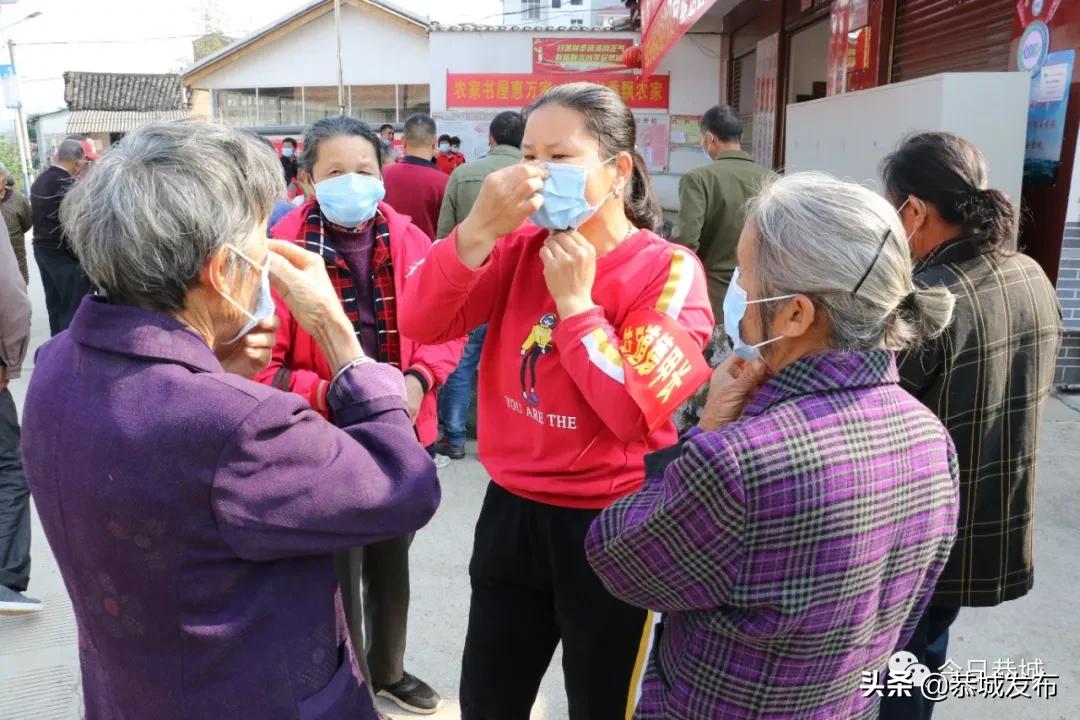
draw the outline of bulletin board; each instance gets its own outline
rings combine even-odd
[[[703,140],[700,128],[701,116],[689,115],[670,115],[670,141],[672,145],[689,146],[699,146]]]
[[[669,140],[670,126],[669,115],[641,115],[635,114],[637,129],[637,148],[646,161],[647,168],[650,173],[666,173],[669,161]]]

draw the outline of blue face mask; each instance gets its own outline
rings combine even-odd
[[[282,156],[286,158],[292,158],[295,152],[294,148],[285,145],[282,149]]]
[[[252,266],[260,271],[260,287],[254,311],[249,310],[223,291],[218,291],[226,300],[250,319],[229,342],[230,344],[236,342],[256,327],[259,323],[273,315],[275,311],[275,304],[271,292],[269,269],[269,255],[264,265],[260,266],[235,246],[229,244],[228,248]]]
[[[316,198],[323,214],[331,223],[347,228],[354,228],[372,218],[376,211],[378,202],[385,198],[385,188],[381,180],[371,176],[350,173],[324,180],[316,184],[315,189]]]
[[[438,148],[439,152],[445,153],[450,151],[450,145],[447,143],[439,143]]]
[[[780,340],[782,335],[754,345],[747,344],[741,337],[740,326],[745,314],[748,305],[792,298],[795,295],[787,295],[748,301],[746,292],[739,283],[740,271],[736,268],[726,293],[723,304],[724,321],[725,331],[732,342],[735,354],[742,359],[751,362],[761,358],[760,348],[773,342]]]
[[[614,192],[610,192],[596,205],[591,207],[585,196],[587,177],[595,170],[614,160],[618,156],[614,156],[590,169],[582,166],[564,163],[546,163],[549,176],[545,179],[541,191],[544,201],[543,205],[530,216],[530,220],[539,227],[555,231],[571,229],[575,230],[588,220]]]

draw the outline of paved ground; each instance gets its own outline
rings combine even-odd
[[[1043,429],[1039,474],[1036,545],[1037,584],[1030,596],[998,608],[963,611],[955,628],[950,656],[964,666],[968,660],[1043,659],[1048,673],[1061,674],[1059,695],[1052,700],[949,700],[934,715],[943,720],[1073,720],[1080,717],[1080,627],[1076,623],[1080,572],[1073,555],[1080,543],[1080,495],[1076,491],[1080,462],[1080,402],[1071,396],[1072,410],[1060,399],[1051,401]],[[460,718],[456,697],[469,594],[466,571],[475,520],[487,479],[479,465],[471,459],[452,464],[441,472],[445,500],[431,525],[419,534],[413,548],[413,601],[407,667],[427,680],[448,698],[437,719]],[[33,574],[30,592],[46,601],[46,610],[35,618],[0,618],[0,720],[74,720],[80,717],[79,681],[74,624],[69,601],[39,525],[35,522]],[[555,720],[568,717],[557,656],[542,688],[533,718]],[[47,337],[47,324],[39,281],[34,280],[36,342]],[[13,384],[16,401],[21,404],[26,380]],[[411,717],[385,708],[395,718]]]

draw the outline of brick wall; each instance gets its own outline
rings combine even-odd
[[[1080,222],[1067,222],[1064,235],[1058,275],[1057,290],[1062,306],[1065,334],[1055,376],[1055,385],[1080,386]]]

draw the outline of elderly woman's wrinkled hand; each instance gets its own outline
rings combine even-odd
[[[708,395],[698,426],[703,430],[714,431],[725,424],[739,420],[744,409],[771,375],[767,365],[760,360],[748,362],[732,354],[716,368],[710,381]]]
[[[280,322],[275,314],[262,321],[254,328],[236,342],[216,348],[215,352],[225,371],[245,377],[250,378],[262,371],[269,365]]]

